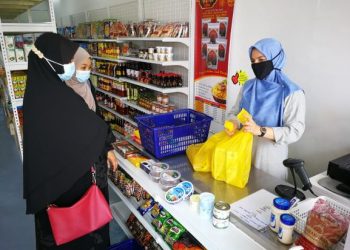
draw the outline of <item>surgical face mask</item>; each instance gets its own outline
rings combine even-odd
[[[252,66],[252,69],[256,77],[257,78],[261,80],[265,79],[271,72],[271,71],[275,69],[273,64],[273,60],[277,57],[278,57],[282,50],[275,56],[275,57],[270,60],[265,61],[257,63],[254,63],[250,66]],[[278,68],[277,70],[279,70]]]
[[[53,66],[52,66],[50,62],[52,62],[56,64],[61,65],[64,69],[64,73],[60,74],[58,74],[59,78],[63,81],[65,81],[71,79],[74,74],[75,70],[75,66],[74,62],[73,62],[66,64],[61,64],[52,60],[48,59],[49,58],[44,57],[45,59],[53,70],[56,72],[56,71]]]
[[[90,77],[90,72],[91,72],[90,70],[86,71],[80,70],[76,70],[76,76],[77,80],[81,83],[85,83]]]

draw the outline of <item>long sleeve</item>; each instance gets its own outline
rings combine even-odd
[[[300,90],[296,91],[286,98],[285,103],[284,115],[283,119],[284,125],[283,127],[274,127],[272,128],[274,132],[275,140],[276,144],[290,144],[299,140],[303,134],[305,129],[305,96],[304,91]]]
[[[230,120],[234,121],[236,124],[238,128],[240,124],[237,118],[238,117],[236,117],[240,110],[240,103],[242,98],[243,92],[243,88],[241,88],[237,97],[235,104],[232,108],[228,113],[227,115],[227,119]]]

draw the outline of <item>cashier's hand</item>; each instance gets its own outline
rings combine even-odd
[[[114,172],[117,170],[118,166],[118,162],[116,157],[113,151],[115,150],[111,150],[109,151],[108,152],[107,157],[107,161],[109,165],[109,166],[112,170]]]
[[[258,126],[252,118],[251,116],[245,116],[245,117],[247,120],[248,121],[243,124],[243,130],[244,132],[248,132],[252,133],[252,134],[257,136],[261,134],[260,127],[261,126]]]

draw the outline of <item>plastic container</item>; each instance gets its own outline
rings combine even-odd
[[[189,201],[190,199],[190,209],[195,212],[198,213],[199,210],[200,196],[199,194],[193,194],[195,195],[191,195]]]
[[[183,188],[179,187],[174,187],[170,189],[165,193],[165,199],[168,203],[173,204],[179,203],[180,202],[184,199],[185,195],[185,190]]]
[[[338,213],[346,216],[350,216],[350,207],[347,207],[330,198],[323,196],[318,196],[320,197],[307,199],[301,202],[299,202],[297,206],[290,210],[290,214],[291,214],[295,217],[297,221],[295,227],[295,231],[297,231],[300,235],[304,231],[309,213],[310,213],[314,206],[314,205],[318,199],[322,199],[329,203],[330,206],[335,209]]]
[[[278,233],[279,228],[280,224],[280,215],[287,212],[289,209],[290,208],[290,204],[289,200],[282,198],[278,198],[280,197],[273,199],[273,204],[271,208],[271,212],[270,225],[271,230],[277,233]]]
[[[165,170],[161,172],[160,177],[160,183],[165,186],[175,186],[180,182],[181,174],[179,171],[175,170]]]
[[[169,113],[156,115],[145,115],[136,117],[143,147],[157,158],[160,159],[165,157],[183,153],[189,145],[204,142],[208,136],[210,124],[213,119],[205,114],[189,109],[181,109]]]
[[[194,188],[192,183],[188,181],[184,181],[182,182],[177,185],[178,187],[182,187],[185,191],[185,195],[184,199],[188,199],[193,193],[194,192]]]
[[[151,164],[150,169],[150,174],[154,176],[155,177],[160,177],[162,172],[169,169],[169,165],[165,163],[160,162],[156,162],[156,163]]]
[[[199,211],[200,216],[205,219],[209,219],[212,217],[213,207],[214,207],[215,195],[211,193],[207,192],[204,192],[200,194]]]
[[[280,226],[278,232],[278,238],[280,242],[284,244],[289,245],[293,243],[293,233],[296,220],[294,216],[289,214],[282,214],[280,217]]]
[[[108,248],[108,250],[140,250],[144,249],[143,247],[139,246],[139,245],[136,240],[132,239],[128,239],[128,240],[123,241],[119,243],[113,245]]]

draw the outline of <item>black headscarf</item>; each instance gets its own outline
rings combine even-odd
[[[29,54],[28,71],[28,77],[23,106],[24,125],[23,158],[24,197],[27,202],[27,213],[35,213],[44,208],[70,189],[77,180],[89,171],[91,165],[96,161],[103,150],[108,128],[105,122],[89,109],[83,99],[79,96],[58,77],[57,73],[64,73],[63,67],[52,63],[56,71],[55,73],[45,59],[40,59],[32,50]],[[35,42],[36,48],[42,52],[45,57],[62,64],[70,63],[77,49],[78,45],[55,33],[44,33]]]

